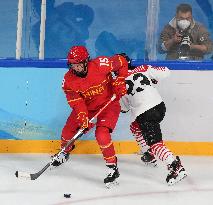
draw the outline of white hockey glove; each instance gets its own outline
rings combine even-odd
[[[61,152],[59,155],[57,154],[52,157],[51,166],[55,167],[59,166],[63,163],[67,161],[69,158],[69,153],[67,153]]]

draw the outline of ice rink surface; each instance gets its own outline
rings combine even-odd
[[[50,159],[50,155],[44,154],[0,154],[0,205],[68,205],[70,204],[87,205],[177,205],[187,204],[188,205],[213,205],[213,157],[200,157],[180,156],[183,164],[188,173],[187,177],[177,184],[173,186],[168,186],[165,181],[168,172],[165,166],[161,162],[157,168],[147,167],[140,161],[140,155],[118,155],[118,164],[120,173],[119,184],[109,189],[105,187],[103,180],[107,173],[107,170],[103,161],[101,155],[72,155],[70,160],[64,165],[53,170],[48,170],[35,181],[19,179],[15,177],[15,171],[26,171],[30,173],[34,173],[40,170]],[[64,198],[64,193],[71,194],[71,198]]]

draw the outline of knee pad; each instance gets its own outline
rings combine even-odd
[[[109,128],[100,126],[101,127],[97,127],[95,132],[95,136],[97,141],[99,145],[105,145],[111,142],[110,128],[109,130]]]

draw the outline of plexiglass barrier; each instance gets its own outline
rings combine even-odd
[[[88,49],[92,57],[103,55],[111,55],[118,53],[125,52],[133,59],[155,61],[168,59],[165,52],[159,50],[159,41],[160,35],[165,25],[169,23],[176,16],[176,7],[183,2],[180,0],[130,0],[101,0],[50,0],[46,0],[46,7],[45,37],[44,48],[44,58],[66,58],[67,52],[70,47],[74,45],[85,45]],[[39,58],[40,33],[41,15],[41,6],[42,0],[23,0],[22,44],[21,47],[21,58]],[[0,1],[1,14],[0,19],[2,28],[0,38],[1,47],[0,56],[2,58],[15,57],[17,32],[18,8],[18,4],[19,0],[12,0],[8,1]],[[212,40],[213,35],[213,0],[187,0],[183,3],[191,4],[193,19],[205,26]],[[211,60],[212,55],[212,51],[204,55],[203,60]]]

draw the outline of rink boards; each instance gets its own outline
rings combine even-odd
[[[0,140],[0,153],[55,153],[59,151],[60,147],[60,140],[20,140],[16,141],[8,140]],[[213,155],[213,142],[184,142],[166,141],[165,144],[177,155],[194,155],[198,156],[201,155],[205,156],[209,156]],[[83,140],[75,142],[76,148],[72,152],[72,154],[101,154],[100,149],[97,144],[95,140]],[[133,141],[114,141],[115,150],[117,154],[135,154],[139,152],[137,144]]]
[[[9,60],[5,67],[0,67],[0,91],[1,95],[0,106],[0,152],[19,153],[41,153],[56,152],[59,147],[59,143],[61,131],[71,110],[67,103],[63,92],[60,85],[67,70],[63,64],[55,62],[55,68],[49,67],[54,63],[48,63],[44,66],[37,67],[31,63],[24,61],[25,65],[15,67]],[[160,66],[168,66],[171,70],[171,76],[168,78],[158,83],[157,87],[161,94],[167,107],[166,115],[162,123],[162,128],[163,138],[171,149],[178,154],[197,155],[213,155],[213,110],[212,106],[213,100],[212,93],[213,83],[212,62],[204,63],[199,62],[195,63],[190,62],[186,63],[168,62],[155,63]],[[130,118],[130,114],[121,114],[118,122],[112,136],[117,152],[122,154],[138,152],[138,148],[129,130]],[[100,153],[94,137],[94,130],[82,137],[74,153]],[[142,62],[134,62],[139,64]]]

